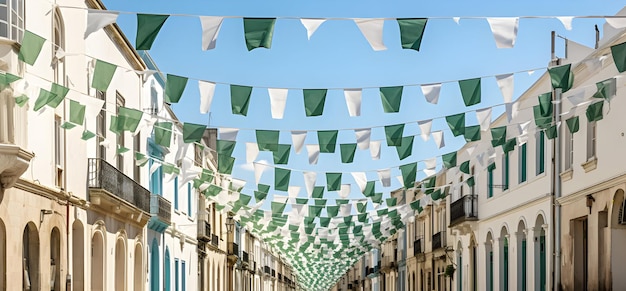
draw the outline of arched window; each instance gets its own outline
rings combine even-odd
[[[6,1],[0,1],[0,37],[7,38],[19,42],[21,42],[23,36],[24,28],[24,0],[18,0]]]
[[[82,224],[80,220],[75,220],[72,226],[72,254],[73,262],[72,277],[73,289],[79,291],[84,290],[84,229]]]
[[[53,9],[54,17],[54,21],[52,39],[53,44],[52,49],[53,56],[56,56],[56,53],[60,50],[65,50],[64,25],[62,18],[61,13],[58,9]],[[61,85],[65,85],[65,73],[64,60],[63,58],[59,59],[55,57],[52,65],[54,72],[54,82]]]
[[[150,291],[159,291],[159,270],[160,272],[159,263],[159,247],[156,238],[152,241],[150,260]]]
[[[116,242],[115,251],[115,291],[125,291],[126,275],[125,277],[126,271],[126,250],[124,240],[123,238],[118,238]]]
[[[170,257],[169,248],[166,247],[166,250],[164,260],[164,290],[166,291],[170,291],[171,289],[171,284],[170,261]]]
[[[59,229],[56,227],[54,227],[51,233],[50,248],[50,286],[51,290],[61,290],[61,278],[60,280],[61,272],[61,237]]]
[[[22,282],[25,290],[28,286],[28,290],[39,290],[39,242],[38,231],[34,223],[30,222],[25,228],[23,233],[22,254],[23,252],[22,266],[23,274],[24,274]]]
[[[143,265],[142,249],[141,244],[136,244],[135,246],[134,257],[134,272],[133,284],[134,290],[142,290],[144,279],[143,281],[142,273],[142,263]]]
[[[104,261],[105,248],[104,245],[104,239],[102,233],[98,231],[93,234],[91,245],[91,250],[92,254],[91,261],[91,290],[102,291],[104,290],[104,278],[105,274]]]

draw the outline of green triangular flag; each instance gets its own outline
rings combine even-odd
[[[64,129],[69,130],[77,126],[76,124],[69,122],[65,122],[59,126]]]
[[[324,131],[317,131],[319,147],[320,147],[320,153],[334,153],[335,151],[337,138],[338,134],[338,130],[328,130]]]
[[[460,171],[466,174],[470,174],[470,162],[469,160],[464,162],[459,166]]]
[[[375,192],[375,181],[367,181],[365,188],[363,189],[363,193],[365,197],[369,197],[373,195]]]
[[[533,113],[536,126],[543,129],[547,128],[552,122],[552,116],[544,116],[542,115],[542,111],[539,104],[535,106],[533,106]]]
[[[548,68],[548,71],[551,79],[552,87],[555,88],[561,88],[563,92],[567,92],[573,85],[574,77],[570,69],[572,64],[569,64],[556,67]]]
[[[256,48],[263,47],[267,48],[267,49],[271,48],[274,27],[276,19],[274,18],[244,18],[244,31],[247,49],[250,51]]]
[[[452,115],[450,116],[446,116],[446,120],[452,132],[452,133],[455,137],[464,134],[465,126],[465,113],[461,113],[459,114]]]
[[[558,134],[557,127],[556,125],[553,125],[549,127],[545,130],[546,135],[548,139],[552,139],[556,138]]]
[[[541,116],[545,117],[552,116],[552,107],[553,109],[552,102],[552,92],[547,92],[549,93],[545,93],[538,96],[539,103],[539,107]]]
[[[263,200],[267,197],[267,193],[266,192],[258,191],[254,191],[255,197],[256,202],[259,202]]]
[[[232,157],[228,156],[218,156],[218,173],[230,175],[231,174],[233,169],[234,163],[236,159]]]
[[[323,114],[323,113],[327,91],[327,89],[303,89],[304,102],[305,108],[305,113],[307,117],[314,116],[319,116]]]
[[[414,139],[414,136],[412,136],[402,137],[402,141],[400,146],[395,147],[398,154],[399,159],[402,160],[412,155],[412,151]]]
[[[165,102],[170,103],[178,103],[185,89],[188,79],[187,77],[183,77],[174,75],[167,74],[167,78],[165,92]]]
[[[467,185],[470,187],[474,187],[475,183],[475,179],[472,175],[472,177],[469,177],[466,181]]]
[[[44,89],[40,88],[39,96],[38,97],[35,102],[34,109],[32,110],[37,111],[38,111],[46,105],[57,96],[53,93]]]
[[[385,113],[390,113],[399,112],[400,108],[401,100],[402,98],[403,86],[395,86],[393,87],[380,87],[380,94],[383,107]]]
[[[420,205],[420,200],[416,200],[414,201],[409,204],[412,210],[420,211],[421,213],[420,208],[421,208]]]
[[[611,46],[611,51],[614,62],[617,69],[619,73],[623,73],[626,69],[626,41],[625,43],[621,43],[616,45]]]
[[[143,14],[137,13],[137,23],[136,46],[136,50],[150,50],[150,49],[158,34],[160,30],[170,15]]]
[[[487,167],[488,171],[492,171],[496,169],[496,165],[497,164],[493,163],[491,164]]]
[[[455,167],[457,163],[457,151],[442,155],[443,166],[449,169]]]
[[[256,130],[256,138],[259,151],[271,151],[273,152],[278,150],[279,136],[280,132],[273,130]]]
[[[391,125],[385,126],[385,130],[386,138],[388,146],[401,146],[402,144],[402,139],[404,127],[404,124],[397,124],[395,125]]]
[[[325,188],[324,186],[315,186],[312,192],[311,197],[315,199],[322,199]]]
[[[123,133],[123,132],[118,126],[118,117],[114,115],[111,115],[110,120],[110,125],[109,130],[114,133],[118,135]]]
[[[599,98],[608,100],[613,97],[616,93],[616,80],[615,78],[612,78],[599,82],[596,83],[597,91],[593,96],[595,98]]]
[[[169,148],[171,143],[172,129],[172,125],[174,125],[170,122],[156,122],[153,128],[154,136],[153,134],[155,143],[162,146],[166,148]]]
[[[275,187],[274,185],[275,190],[284,191],[288,191],[288,189],[290,178],[291,171],[287,169],[275,168]]]
[[[342,173],[326,173],[327,186],[327,190],[330,191],[339,191],[341,188]]]
[[[470,79],[458,81],[460,88],[463,100],[464,100],[465,106],[470,106],[475,105],[481,102],[481,78],[473,78],[475,79]]]
[[[61,103],[68,93],[69,92],[69,88],[63,86],[55,83],[53,83],[50,91],[54,94],[57,95],[49,101],[47,105],[53,108],[56,108]]]
[[[588,107],[586,111],[586,115],[589,122],[591,122],[598,121],[603,119],[603,106],[604,102],[602,100],[601,102],[597,102],[590,105]]]
[[[34,64],[38,57],[44,44],[45,40],[44,38],[31,32],[26,29],[23,36],[22,41],[18,55],[18,59],[32,66]]]
[[[119,131],[127,131],[134,132],[137,128],[140,122],[143,115],[142,111],[136,109],[124,107],[119,107],[117,119],[117,127]]]
[[[471,126],[465,127],[464,134],[464,135],[466,142],[470,142],[477,141],[481,139],[481,130],[480,125],[474,125],[476,126]]]
[[[506,126],[500,126],[502,127],[490,128],[492,137],[491,143],[494,148],[500,145],[504,145],[506,141]]]
[[[403,165],[399,167],[401,171],[404,184],[404,188],[411,188],[414,186],[416,178],[417,172],[417,163],[413,163],[409,164]]]
[[[224,140],[217,140],[216,146],[218,150],[216,150],[219,155],[232,156],[232,154],[236,145],[236,141]]]
[[[2,85],[6,86],[18,80],[22,79],[21,77],[14,75],[10,73],[0,73],[0,85]]]
[[[503,146],[503,150],[506,154],[507,153],[511,151],[514,150],[515,147],[517,143],[515,142],[517,142],[516,138],[512,138],[508,140],[507,140]]]
[[[356,207],[357,205],[357,212],[362,213],[366,212],[367,205],[367,201],[363,201],[365,202],[357,202]]]
[[[327,202],[327,200],[325,199],[315,199],[314,201],[315,205],[320,206],[325,206]],[[305,200],[307,200],[306,198]]]
[[[73,100],[70,100],[70,114],[69,121],[75,124],[82,125],[83,125],[86,106],[81,104],[80,103]]]
[[[247,112],[249,107],[250,97],[252,91],[252,87],[246,86],[235,85],[231,84],[230,86],[231,100],[231,106],[232,114],[247,116]]]
[[[96,136],[95,133],[91,132],[92,131],[85,130],[82,135],[81,138],[82,140],[86,140],[85,141],[90,139]]]
[[[285,145],[279,144],[278,147],[277,151],[274,151],[273,154],[274,164],[288,164],[291,146],[292,145]]]
[[[411,49],[419,51],[427,20],[426,18],[398,18],[397,21],[399,25],[400,29],[401,41],[403,49]]]
[[[341,157],[342,163],[351,163],[353,162],[357,144],[353,143],[349,144],[340,144]]]
[[[29,98],[25,95],[21,95],[16,97],[15,98],[15,102],[19,107],[23,107],[24,105],[28,103]]]
[[[322,209],[324,209],[324,207],[322,206],[310,205],[308,206],[309,210],[309,215],[311,216],[315,216],[317,217],[321,215]]]
[[[285,203],[271,202],[271,209],[273,216],[278,215],[282,215],[286,205]]]
[[[387,206],[390,207],[396,206],[397,200],[398,199],[391,197],[393,198],[387,198],[386,201]]]
[[[335,217],[338,215],[339,207],[340,206],[327,206],[326,208],[327,214],[330,218]]]
[[[91,87],[96,89],[100,91],[106,92],[110,84],[116,70],[117,66],[101,60],[96,60],[96,63],[93,77]]]
[[[570,133],[573,134],[579,131],[579,116],[575,116],[566,120],[567,126]]]
[[[203,137],[206,126],[197,124],[189,123],[184,123],[183,126],[183,139],[184,143],[194,143],[199,142],[202,138]]]
[[[377,193],[375,193],[370,197],[373,203],[377,203],[378,204],[382,203],[382,197],[383,193],[381,192]]]
[[[118,149],[116,151],[117,154],[122,154],[127,152],[131,150],[127,148],[122,146],[118,146]]]

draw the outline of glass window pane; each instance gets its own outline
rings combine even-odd
[[[0,37],[8,37],[8,25],[6,23],[2,22],[0,22]]]

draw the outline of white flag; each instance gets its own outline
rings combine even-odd
[[[311,37],[321,24],[326,21],[326,19],[305,18],[301,19],[300,18],[302,25],[306,28],[307,32],[307,38],[310,40]]]
[[[370,150],[371,156],[373,160],[378,160],[380,159],[381,149],[381,141],[379,140],[377,141],[371,141],[370,144]]]
[[[353,117],[356,116],[360,116],[361,112],[362,94],[362,89],[344,89],[344,93],[347,106],[349,114],[349,116]]]
[[[371,46],[375,51],[385,50],[387,49],[383,42],[383,33],[384,19],[354,19],[356,24]]]
[[[385,187],[390,187],[391,185],[391,178],[390,180],[391,170],[389,169],[383,169],[377,171],[379,178],[384,188]]]
[[[441,88],[441,83],[436,83],[438,84],[428,84],[422,85],[420,86],[423,94],[425,97],[427,102],[431,103],[432,104],[437,104],[438,102],[439,97]]]
[[[351,174],[353,177],[356,183],[362,192],[363,192],[365,188],[367,183],[367,179],[366,174],[365,172],[351,172]]]
[[[424,160],[426,170],[427,169],[434,169],[436,167],[437,163],[437,159],[434,157],[432,158],[431,158]]]
[[[246,161],[247,163],[251,163],[255,161],[258,156],[259,152],[258,144],[256,143],[246,143]]]
[[[292,141],[295,151],[296,154],[299,154],[301,151],[305,141],[307,135],[307,131],[291,131]]]
[[[297,197],[301,189],[301,187],[299,186],[289,186],[288,189],[288,194],[290,198],[293,198]]]
[[[421,138],[425,141],[428,141],[430,136],[432,125],[432,119],[428,119],[430,120],[426,120],[418,121],[418,126],[419,124]]]
[[[507,117],[508,122],[510,122],[515,118],[517,117],[519,110],[519,102],[514,102],[510,103],[507,103],[505,104]]]
[[[214,49],[216,45],[216,41],[223,21],[223,17],[207,16],[200,16],[199,18],[201,23],[202,29],[202,50],[207,50]]]
[[[315,172],[304,172],[303,174],[305,186],[307,193],[309,197],[312,195],[315,185],[317,176],[317,173]]]
[[[514,74],[510,73],[511,74],[505,74],[496,76],[497,83],[502,93],[504,99],[504,103],[508,103],[512,102],[513,93],[514,85]]]
[[[205,81],[199,80],[198,83],[201,101],[200,99],[200,112],[201,114],[205,114],[209,112],[212,102],[214,94],[216,84],[212,82]]]
[[[288,93],[288,89],[268,88],[268,93],[270,97],[271,110],[271,114],[273,119],[283,119]]]
[[[488,131],[491,124],[491,119],[492,109],[493,108],[489,107],[488,108],[480,109],[481,110],[476,110],[476,117],[482,131]]]
[[[318,164],[317,163],[319,156],[320,151],[319,144],[307,144],[306,147],[308,153],[309,163],[312,165]]]
[[[571,30],[572,28],[572,21],[574,17],[568,16],[563,16],[561,17],[556,17],[562,24],[566,30]]]
[[[365,128],[361,129],[354,129],[355,133],[358,147],[362,150],[368,149],[370,146],[370,144],[371,128]]]
[[[608,24],[614,28],[620,29],[622,28],[626,28],[626,18],[622,17],[618,17],[620,18],[607,18],[605,19]]]
[[[254,170],[255,180],[258,185],[260,180],[260,179],[264,171],[269,168],[269,166],[265,164],[255,163],[252,165],[254,166]]]
[[[347,198],[349,195],[351,191],[351,185],[349,184],[342,184],[338,193],[339,196],[343,199]]]
[[[436,144],[439,149],[445,146],[445,143],[443,131],[436,131],[431,133]]]
[[[84,37],[85,39],[92,33],[103,28],[108,25],[116,22],[117,18],[120,13],[112,11],[107,11],[92,9],[88,9],[87,18],[87,22],[86,29]]]
[[[497,48],[511,48],[514,46],[517,34],[519,19],[518,17],[510,17],[506,18],[487,18],[487,19],[496,42]]]
[[[220,128],[219,131],[219,138],[222,140],[236,141],[237,135],[239,131],[239,129],[235,128]]]

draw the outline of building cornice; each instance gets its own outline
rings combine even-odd
[[[546,201],[550,199],[552,195],[549,193],[544,194],[544,195],[533,198],[533,199],[522,204],[515,205],[511,207],[502,210],[492,215],[485,217],[480,217],[480,209],[479,212],[479,216],[478,220],[479,222],[483,221],[487,221],[493,219],[509,214],[516,209],[524,207],[530,207]]]
[[[585,196],[595,193],[617,186],[621,184],[626,184],[626,173],[622,173],[614,177],[593,185],[577,191],[565,196],[563,196],[557,199],[557,204],[564,205],[572,203]]]

